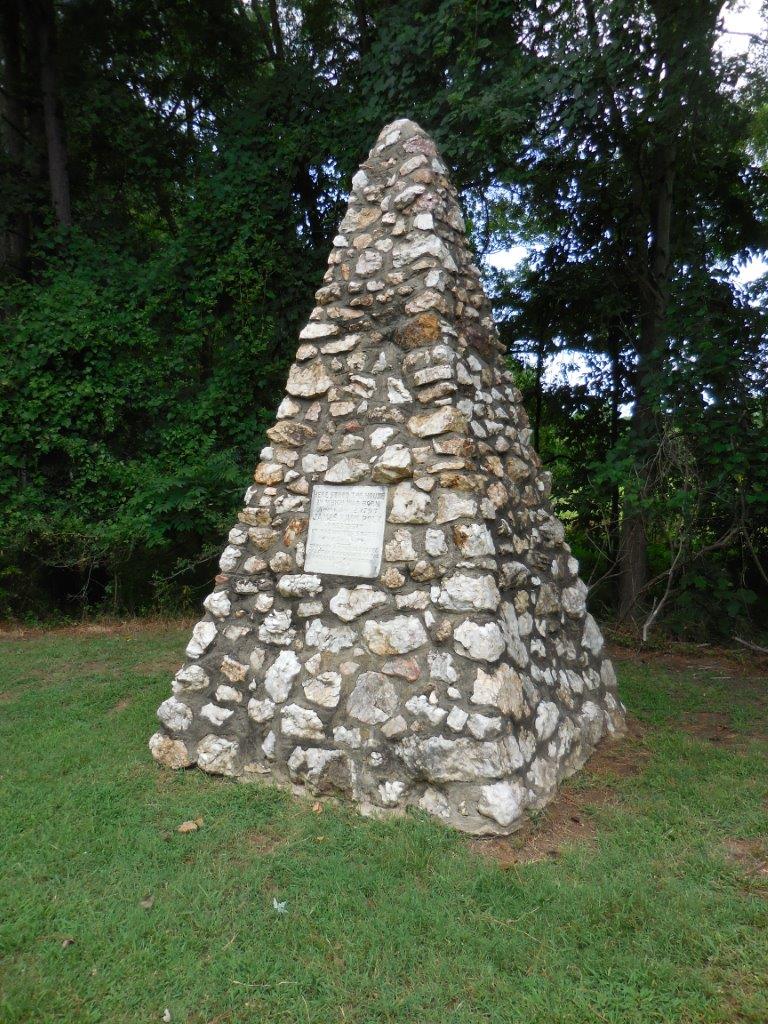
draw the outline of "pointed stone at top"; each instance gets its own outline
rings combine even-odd
[[[411,120],[388,124],[353,179],[349,205],[334,241],[324,282],[300,341],[265,449],[220,562],[221,571],[173,684],[173,695],[157,710],[162,726],[149,743],[157,761],[173,769],[194,764],[209,772],[268,780],[348,797],[368,813],[385,814],[414,806],[472,833],[507,833],[528,809],[550,800],[559,781],[582,765],[601,738],[623,730],[623,710],[599,629],[586,608],[586,588],[548,501],[549,475],[541,470],[521,400],[507,369],[453,188],[433,141]]]

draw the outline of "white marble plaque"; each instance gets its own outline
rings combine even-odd
[[[315,484],[312,491],[309,524],[304,566],[304,572],[367,578],[376,578],[380,570],[386,518],[387,487],[379,485],[352,486]]]

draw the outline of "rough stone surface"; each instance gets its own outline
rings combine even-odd
[[[368,613],[374,608],[388,602],[387,594],[374,590],[372,586],[361,585],[349,590],[343,587],[332,597],[329,603],[330,610],[337,616],[345,622],[350,622],[362,615]]]
[[[549,480],[531,446],[531,434],[466,237],[455,191],[431,139],[412,121],[388,124],[353,181],[350,201],[282,396],[275,396],[275,417],[241,512],[223,549],[214,591],[208,596],[167,700],[158,709],[160,728],[149,741],[152,754],[163,768],[191,767],[226,776],[270,779],[279,785],[341,796],[373,814],[393,814],[415,806],[451,826],[478,834],[507,834],[519,824],[528,807],[540,808],[604,737],[622,733],[624,713],[599,628],[587,609],[587,591],[548,500]],[[339,488],[372,485],[387,491],[379,578],[304,572],[312,496],[317,483]],[[331,558],[348,567],[345,548],[356,545],[356,522],[340,522]]]

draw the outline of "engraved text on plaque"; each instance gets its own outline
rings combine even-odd
[[[370,578],[376,578],[380,571],[386,516],[387,490],[386,486],[339,486],[316,484],[312,492],[308,533],[304,567],[304,572]]]

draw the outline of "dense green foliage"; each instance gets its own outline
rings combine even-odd
[[[0,803],[0,1016],[5,1024],[130,1024],[161,1020],[167,1007],[172,1022],[407,1024],[683,1024],[763,1024],[768,1014],[768,906],[765,870],[766,718],[763,678],[747,676],[739,665],[698,661],[685,669],[617,659],[621,696],[644,724],[644,735],[623,741],[565,784],[561,805],[544,811],[533,826],[541,862],[513,863],[520,836],[494,845],[512,860],[506,871],[481,854],[482,845],[418,816],[378,823],[329,804],[321,812],[270,787],[243,785],[193,772],[160,772],[145,749],[151,718],[189,631],[166,624],[113,634],[55,633],[0,641],[3,708],[0,736],[4,756]],[[181,822],[202,817],[200,831],[178,834]],[[710,730],[690,729],[705,711]]]
[[[198,602],[253,465],[344,204],[345,183],[385,121],[412,115],[434,134],[454,171],[481,255],[523,241],[530,253],[514,272],[488,274],[504,336],[518,365],[541,456],[554,473],[556,501],[603,610],[644,622],[651,613],[679,632],[726,637],[766,627],[768,544],[767,360],[761,282],[748,294],[734,284],[734,270],[767,245],[765,151],[766,74],[757,47],[753,64],[721,58],[715,45],[721,4],[708,0],[569,0],[554,7],[531,0],[458,0],[257,2],[15,0],[2,16],[4,145],[0,158],[0,219],[5,235],[0,307],[0,611],[18,615],[103,607],[119,611]],[[565,387],[542,373],[553,353],[578,354],[583,382]]]

